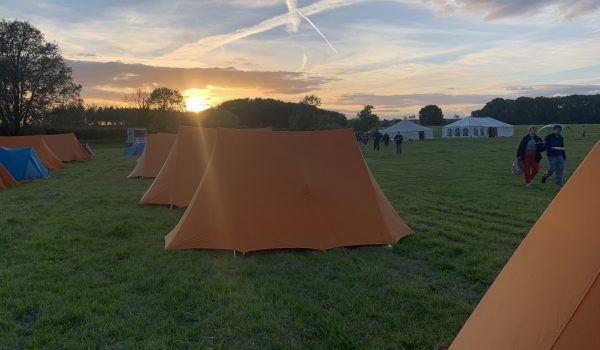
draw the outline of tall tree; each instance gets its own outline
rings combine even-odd
[[[361,111],[357,113],[357,118],[354,123],[354,129],[358,131],[367,131],[377,126],[379,122],[379,119],[377,115],[372,112],[376,108],[371,105],[365,105]]]
[[[140,109],[148,109],[149,107],[149,103],[150,95],[148,92],[138,88],[135,93],[131,94],[125,96],[125,102],[126,102],[131,105],[135,108]]]
[[[307,95],[299,102],[302,104],[304,104],[312,106],[317,107],[321,106],[322,102],[321,98],[316,95],[312,94],[311,95]]]
[[[424,107],[419,111],[419,120],[422,125],[435,126],[444,124],[444,121],[442,109],[436,105],[428,105]]]
[[[147,101],[148,104],[151,108],[163,111],[185,111],[185,105],[183,97],[181,93],[176,89],[172,89],[165,87],[161,87],[153,90],[149,97]]]
[[[27,22],[0,20],[0,130],[11,135],[17,135],[23,133],[25,128],[34,125],[39,125],[51,109],[77,105],[81,103],[80,94],[81,86],[73,83],[71,68],[67,66],[57,45],[46,41],[42,32]]]

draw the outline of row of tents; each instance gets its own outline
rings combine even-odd
[[[93,152],[88,145],[82,145],[73,133],[66,134],[46,135],[16,136],[6,136],[0,137],[0,189],[16,186],[17,182],[23,180],[47,177],[49,174],[49,170],[59,169],[63,167],[65,162],[90,160],[92,158]]]
[[[385,197],[364,162],[350,131],[282,132],[181,127],[177,135],[149,135],[146,147],[130,177],[156,177],[139,203],[188,207],[179,223],[165,238],[166,249],[227,249],[244,252],[281,248],[309,248],[322,250],[334,247],[393,243],[412,232]],[[581,164],[520,245],[452,343],[450,349],[600,349],[600,333],[596,331],[600,320],[600,237],[598,233],[600,205],[600,186],[594,185],[600,176],[600,141]]]
[[[306,132],[227,129],[211,129],[181,126],[176,135],[148,135],[145,149],[129,177],[156,177],[140,201],[141,204],[167,205],[187,208],[179,223],[165,238],[165,248],[170,249],[223,249],[246,253],[251,251],[286,248],[315,249],[322,250],[346,246],[392,244],[412,232],[384,195],[366,165],[351,130],[310,131]]]
[[[446,125],[442,129],[442,138],[473,138],[496,137],[513,137],[515,128],[511,125],[492,118],[472,117],[466,117]],[[403,120],[381,131],[382,134],[386,134],[393,138],[399,131],[405,140],[417,141],[422,140],[430,140],[434,138],[433,129],[418,124],[409,120]]]

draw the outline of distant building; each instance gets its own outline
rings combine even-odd
[[[493,137],[512,137],[514,134],[514,128],[512,125],[487,117],[465,117],[443,127],[442,132],[442,138],[470,138]]]
[[[388,134],[392,138],[396,135],[399,130],[405,141],[406,140],[428,140],[433,139],[433,129],[422,126],[413,122],[409,120],[403,120],[380,132],[384,134]]]

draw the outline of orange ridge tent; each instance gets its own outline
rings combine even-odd
[[[176,137],[169,153],[155,179],[140,201],[141,204],[164,204],[184,207],[188,205],[203,175],[215,142],[217,129],[204,128],[185,126],[180,126]]]
[[[217,129],[214,144],[205,171],[189,206],[177,226],[165,237],[165,248],[170,249],[225,249],[246,252],[269,249],[288,248],[302,248],[322,250],[344,246],[392,244],[412,232],[386,198],[375,181],[363,159],[351,130],[342,130],[307,132],[281,132]]]
[[[66,134],[42,135],[44,140],[52,152],[63,162],[91,160],[90,154],[86,151],[77,138],[74,133],[68,133]]]
[[[4,189],[16,186],[17,182],[4,166],[0,163],[0,189]]]
[[[135,167],[129,175],[128,178],[140,177],[149,178],[153,178],[157,176],[164,164],[178,135],[174,134],[158,133],[160,134],[147,134],[146,144],[143,153],[138,159]]]
[[[450,348],[455,350],[496,349],[600,349],[600,216],[600,187],[597,182],[600,177],[600,141],[580,165],[522,242],[487,292],[461,330]]]
[[[42,162],[47,169],[58,169],[64,167],[64,165],[60,159],[51,150],[41,135],[34,135],[30,136],[6,136],[0,137],[0,147],[15,148],[26,148],[30,147],[34,149]]]

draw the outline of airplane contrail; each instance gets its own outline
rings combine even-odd
[[[297,13],[309,23],[322,37],[333,51],[337,54],[338,52],[328,39],[326,37],[312,21],[307,17],[298,9],[296,9]]]
[[[287,31],[290,32],[294,33],[298,32],[301,19],[300,18],[296,12],[297,6],[297,0],[286,0],[286,4],[288,8],[288,12],[290,17],[290,21],[286,26]]]
[[[230,33],[223,34],[219,34],[202,38],[195,42],[186,44],[169,53],[165,54],[159,58],[166,60],[181,60],[190,57],[197,56],[244,38],[264,32],[290,23],[290,14],[286,13],[268,19],[250,27],[242,28]],[[312,4],[302,8],[302,13],[308,16],[360,3],[364,3],[368,0],[320,0]]]

